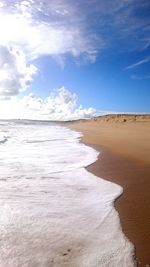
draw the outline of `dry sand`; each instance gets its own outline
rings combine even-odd
[[[101,152],[98,161],[89,167],[88,170],[99,176],[121,185],[123,187],[124,191],[123,195],[116,201],[115,206],[119,213],[122,227],[124,232],[129,239],[135,246],[136,252],[136,256],[138,260],[138,266],[150,266],[150,115],[144,115],[140,116],[136,115],[109,115],[86,121],[81,121],[70,123],[68,126],[83,133],[83,142],[94,147]]]

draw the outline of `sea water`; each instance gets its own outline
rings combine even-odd
[[[1,121],[0,124],[0,267],[100,267],[130,267],[134,266],[133,257],[133,246],[127,239],[122,232],[119,219],[118,214],[113,205],[114,200],[122,193],[122,188],[118,185],[107,181],[95,176],[84,168],[96,161],[99,153],[92,148],[80,143],[81,134],[56,124],[45,122],[17,121]]]

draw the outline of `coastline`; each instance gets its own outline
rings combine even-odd
[[[149,162],[150,158],[150,142],[148,138],[150,129],[150,122],[128,122],[124,124],[116,122],[105,122],[105,123],[93,120],[90,121],[70,123],[68,126],[73,129],[79,131],[83,134],[82,142],[94,148],[100,152],[98,160],[86,169],[97,176],[123,186],[123,193],[115,202],[115,208],[119,213],[122,229],[127,238],[132,242],[135,247],[135,257],[139,266],[150,266],[150,257],[149,253],[150,249],[150,238],[149,234],[150,230],[150,201],[149,197],[150,179],[150,166]]]
[[[138,266],[148,266],[150,263],[150,257],[149,253],[150,249],[150,240],[149,236],[150,226],[150,212],[148,211],[149,207],[149,186],[150,182],[146,183],[146,181],[150,176],[150,172],[147,166],[142,164],[141,166],[135,162],[129,161],[123,158],[117,156],[107,150],[106,150],[94,145],[93,147],[101,152],[100,153],[98,160],[86,169],[91,172],[97,176],[117,184],[121,185],[123,188],[123,193],[120,197],[116,199],[114,205],[119,214],[122,230],[128,239],[132,242],[135,247],[135,256]],[[138,184],[135,183],[138,178]],[[140,185],[143,187],[141,191]],[[144,191],[144,194],[141,193]]]

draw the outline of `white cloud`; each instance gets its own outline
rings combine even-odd
[[[78,24],[77,20],[72,17],[72,23],[70,19],[69,11],[73,15],[73,11],[70,11],[70,6],[65,4],[66,3],[60,4],[57,0],[55,4],[53,0],[51,4],[47,1],[43,2],[38,0],[37,3],[34,1],[16,1],[12,9],[8,8],[3,10],[0,14],[0,36],[3,36],[0,41],[0,45],[16,45],[23,49],[26,53],[29,59],[37,58],[42,55],[59,55],[69,53],[75,57],[84,54],[90,58],[97,54],[97,48],[95,44],[95,39],[93,35],[88,34],[88,36],[86,35],[86,31],[84,27]],[[46,11],[44,7],[44,3],[47,8]]]
[[[77,96],[63,87],[52,93],[45,99],[39,98],[31,94],[27,95],[22,98],[18,98],[18,94],[26,89],[31,83],[34,76],[37,72],[37,68],[32,63],[33,60],[44,55],[49,55],[56,60],[64,67],[65,55],[70,54],[76,58],[81,56],[92,63],[96,58],[98,47],[96,37],[89,33],[87,35],[87,30],[79,14],[78,10],[73,3],[66,0],[45,1],[23,0],[25,1],[18,0],[10,1],[2,0],[0,6],[0,36],[3,36],[0,39],[0,114],[1,118],[15,118],[38,119],[63,120],[85,118],[91,117],[95,112],[93,108],[86,109],[77,106]],[[103,45],[102,40],[100,45]]]
[[[19,50],[14,48],[9,48],[5,46],[0,46],[0,97],[7,97],[15,95],[24,90],[29,86],[32,81],[32,78],[34,74],[35,74],[37,70],[35,66],[31,64],[28,66],[26,66],[26,61],[25,56],[22,51]]]
[[[1,9],[4,5],[2,1],[0,1],[0,7]]]
[[[62,68],[64,65],[66,54],[71,54],[74,58],[81,56],[81,55],[92,62],[96,59],[97,52],[97,48],[95,44],[95,37],[89,34],[87,35],[85,27],[79,23],[79,19],[77,10],[74,5],[65,0],[61,1],[58,0],[54,1],[41,1],[27,0],[21,1],[19,0],[9,1],[4,0],[0,5],[0,35],[3,38],[0,38],[0,97],[6,97],[16,95],[27,88],[32,81],[33,76],[37,70],[35,66],[31,62],[35,59],[47,54],[58,61]]]
[[[77,107],[77,100],[78,98],[76,94],[72,93],[64,87],[61,88],[54,91],[45,99],[38,98],[31,94],[20,99],[17,97],[13,97],[8,100],[0,100],[0,118],[11,119],[23,119],[58,120],[63,121],[68,120],[72,120],[84,118],[90,118],[96,115],[96,110],[92,108],[84,108],[81,106]]]
[[[137,62],[133,64],[126,67],[125,69],[132,69],[144,64],[148,62],[150,62],[150,56],[149,56],[145,58],[144,59]]]

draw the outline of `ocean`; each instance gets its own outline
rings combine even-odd
[[[122,231],[118,214],[113,205],[114,201],[122,192],[122,188],[118,185],[107,181],[94,175],[86,170],[86,167],[96,161],[99,153],[92,148],[80,143],[81,133],[73,131],[59,124],[55,123],[36,121],[19,120],[17,121],[0,121],[0,267],[100,267],[130,267],[134,266],[133,255],[134,247],[125,236]]]

